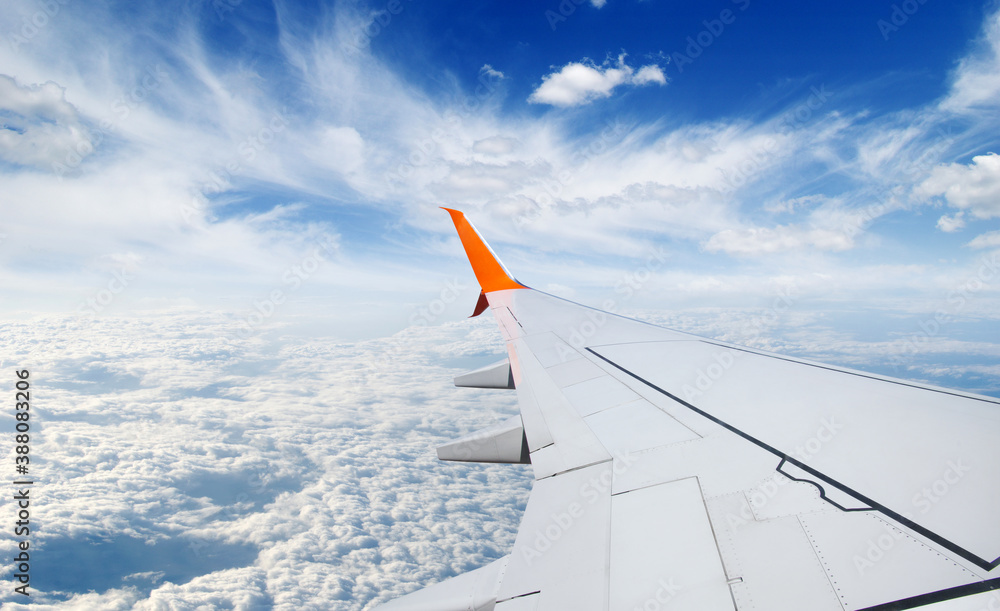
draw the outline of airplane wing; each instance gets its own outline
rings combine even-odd
[[[440,459],[532,464],[535,481],[511,554],[487,566],[385,604],[383,611],[774,610],[895,610],[919,607],[1000,611],[1000,400],[784,356],[661,328],[580,305],[525,287],[511,276],[462,213],[448,209],[482,289],[479,310],[490,308],[507,346],[508,360],[456,378],[457,386],[516,389],[521,416],[438,449]]]

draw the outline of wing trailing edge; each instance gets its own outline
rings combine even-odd
[[[457,576],[391,601],[378,607],[378,611],[490,611],[494,609],[500,585],[509,557],[505,556],[483,567]]]

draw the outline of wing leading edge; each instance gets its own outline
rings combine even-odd
[[[501,456],[530,461],[536,480],[511,554],[491,565],[383,605],[382,610],[484,610],[781,609],[882,610],[915,608],[945,601],[949,609],[1000,610],[1000,400],[791,358],[652,326],[553,297],[517,283],[461,211],[449,210],[472,267],[508,348],[508,361],[462,379],[468,386],[516,388],[521,418],[445,447],[442,459],[479,460],[478,439],[490,440],[486,460]]]

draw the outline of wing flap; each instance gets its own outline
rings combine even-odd
[[[538,611],[561,611],[583,609],[607,611],[608,597],[612,463],[608,461],[557,476],[535,481],[498,595],[500,602],[538,592]]]
[[[611,541],[610,608],[617,610],[664,608],[674,611],[735,610],[730,590],[697,479],[687,478],[612,496]]]

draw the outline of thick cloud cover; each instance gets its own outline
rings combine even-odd
[[[391,338],[354,344],[275,337],[232,338],[232,320],[220,315],[167,315],[143,319],[38,318],[5,328],[3,353],[11,357],[5,365],[30,368],[34,411],[32,448],[35,503],[32,514],[32,602],[72,608],[159,608],[163,605],[251,608],[358,609],[413,588],[413,582],[436,580],[474,568],[504,554],[511,544],[530,482],[524,467],[437,464],[434,445],[496,421],[514,410],[514,395],[459,391],[449,383],[457,365],[479,366],[498,357],[491,321],[409,329]],[[11,563],[0,565],[5,581],[0,601],[20,603],[11,583]],[[13,541],[6,536],[0,544],[4,558],[13,553]],[[2,522],[13,523],[12,505],[4,503]],[[13,449],[5,444],[5,462],[13,463]]]

